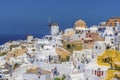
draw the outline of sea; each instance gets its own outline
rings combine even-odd
[[[34,28],[32,32],[32,28],[29,30],[31,31],[29,31],[25,33],[26,32],[22,33],[21,31],[21,34],[6,34],[8,33],[4,34],[0,34],[0,45],[2,45],[7,42],[10,41],[22,40],[26,40],[27,39],[27,35],[32,35],[36,38],[41,38],[46,35],[49,35],[50,31],[48,30],[50,30],[48,26],[44,25],[46,26],[44,27],[39,28],[39,26],[35,28],[37,28],[37,30],[35,29],[34,31]],[[62,26],[60,30],[64,30],[66,27],[67,26]]]
[[[28,34],[0,34],[0,45],[2,45],[9,41],[23,40],[26,40],[27,39],[27,35],[30,35]],[[32,35],[36,38],[41,38],[46,34],[29,34]]]

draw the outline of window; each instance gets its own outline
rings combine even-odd
[[[112,23],[110,23],[110,26],[112,26]]]
[[[115,32],[115,27],[113,29]],[[116,24],[115,24],[116,26],[118,25]]]
[[[99,47],[99,51],[101,48],[102,47]]]
[[[97,46],[94,47],[97,49]]]
[[[117,26],[117,23],[114,23],[114,26]]]
[[[97,76],[100,77],[101,77],[101,71],[97,71]]]
[[[111,43],[114,44],[114,42]]]
[[[91,37],[91,35],[88,36]]]
[[[106,49],[110,49],[111,47],[110,46],[106,46]]]
[[[90,30],[87,31],[90,32]]]
[[[95,76],[96,74],[96,69],[95,71]]]
[[[40,76],[38,76],[38,79],[40,79]]]
[[[114,22],[117,22],[117,19],[115,19]]]
[[[83,68],[83,74],[85,72]]]
[[[38,62],[38,59],[36,59],[36,62]]]
[[[102,75],[103,77],[104,73],[102,70]]]
[[[92,53],[92,58],[93,60],[94,56]]]
[[[80,69],[80,66],[78,66],[78,69]]]
[[[100,70],[100,68],[97,69]]]
[[[92,73],[93,75],[93,71],[92,69]]]
[[[84,54],[82,54],[82,57],[84,57]]]

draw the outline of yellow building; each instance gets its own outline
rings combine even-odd
[[[86,22],[80,19],[81,20],[77,20],[74,24],[74,29],[76,30],[80,30],[82,28],[86,28],[87,26],[86,27]]]
[[[115,50],[108,50],[106,51],[100,55],[98,56],[97,61],[98,65],[105,66],[110,66],[110,67],[107,72],[106,80],[118,79],[116,80],[120,79],[120,52],[119,52]]]
[[[120,22],[120,17],[114,17],[110,18],[106,23],[106,26],[110,26],[114,27],[117,26],[117,22]]]

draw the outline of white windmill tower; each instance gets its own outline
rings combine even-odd
[[[53,35],[58,35],[59,33],[59,27],[57,23],[51,23],[51,18],[50,16],[48,22],[50,29],[50,34]]]

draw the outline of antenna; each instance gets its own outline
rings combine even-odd
[[[49,16],[48,21],[48,26],[51,27],[51,16]]]

